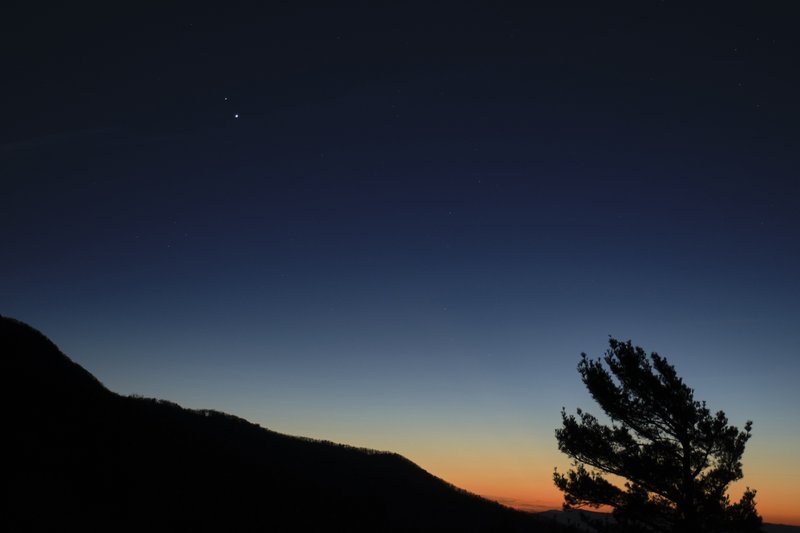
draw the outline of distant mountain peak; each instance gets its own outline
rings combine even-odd
[[[239,418],[214,411],[193,411],[164,400],[121,396],[106,389],[93,375],[71,360],[39,331],[17,320],[0,316],[0,407],[7,445],[4,482],[14,488],[0,517],[0,531],[75,529],[95,531],[253,531],[257,530],[374,532],[439,531],[485,532],[562,531],[560,526],[467,493],[432,475],[399,454],[372,451],[273,432]]]
[[[66,396],[106,393],[110,392],[89,372],[61,352],[58,347],[43,334],[34,328],[18,320],[0,315],[0,374],[3,384],[4,394],[19,397],[32,397],[51,400],[55,396],[62,400]]]

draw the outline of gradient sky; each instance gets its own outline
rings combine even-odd
[[[521,9],[499,2],[422,3],[318,9],[271,2],[257,10],[229,6],[110,7],[83,11],[73,6],[4,9],[2,20],[3,97],[0,106],[0,313],[31,323],[114,391],[169,399],[184,406],[228,411],[274,430],[402,453],[432,473],[471,491],[533,509],[559,507],[561,499],[551,480],[553,466],[569,466],[554,442],[562,407],[598,412],[575,371],[581,352],[600,357],[610,334],[666,356],[702,400],[740,426],[754,420],[742,484],[758,489],[757,506],[767,520],[800,524],[796,502],[800,443],[800,179],[800,39],[788,3],[686,3],[642,0]]]

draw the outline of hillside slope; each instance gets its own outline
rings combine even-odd
[[[561,529],[531,515],[518,512],[462,491],[431,475],[398,454],[371,451],[279,434],[230,415],[213,411],[192,411],[166,401],[119,396],[105,388],[95,377],[61,353],[55,345],[35,329],[13,319],[0,316],[0,371],[3,417],[10,448],[3,465],[5,485],[11,489],[0,522],[0,531],[67,529],[122,531],[254,531],[258,530],[351,531],[549,531]]]

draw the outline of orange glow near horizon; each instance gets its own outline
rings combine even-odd
[[[513,508],[530,512],[540,512],[554,509],[558,510],[562,509],[563,498],[556,488],[543,487],[537,490],[518,491],[511,487],[499,488],[490,482],[485,490],[479,485],[472,487],[462,487],[471,492]],[[800,514],[797,510],[795,503],[788,498],[775,501],[767,500],[757,496],[757,504],[758,510],[766,523],[800,526]]]
[[[521,510],[537,512],[562,508],[563,496],[552,483],[554,467],[563,473],[570,468],[569,459],[558,451],[551,432],[541,432],[519,424],[508,424],[509,429],[494,428],[490,431],[470,421],[461,423],[455,418],[448,421],[438,419],[417,421],[418,432],[399,431],[392,423],[376,427],[382,430],[359,433],[355,427],[330,422],[319,434],[311,436],[378,450],[389,450],[399,453],[430,473],[457,487]],[[800,526],[800,512],[796,505],[795,480],[800,473],[800,459],[796,456],[789,440],[782,440],[768,429],[762,435],[756,434],[743,459],[744,478],[729,488],[730,500],[737,501],[747,486],[757,490],[756,502],[758,511],[766,523]],[[296,434],[310,433],[299,427],[278,428]],[[542,421],[538,426],[554,426],[554,421]]]
[[[562,508],[563,498],[561,493],[550,481],[553,468],[541,463],[530,462],[522,465],[511,460],[500,462],[495,462],[490,466],[473,464],[470,468],[459,468],[457,456],[454,461],[436,469],[427,468],[432,465],[422,466],[431,473],[465,490],[523,511],[536,512]],[[757,508],[766,523],[800,526],[800,515],[789,479],[777,479],[753,475],[747,475],[746,479],[732,485],[729,491],[731,500],[736,501],[747,486],[757,489]],[[566,465],[558,465],[559,470],[564,470]]]

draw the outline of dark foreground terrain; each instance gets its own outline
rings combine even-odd
[[[4,509],[0,516],[0,531],[135,531],[540,531],[563,531],[551,521],[505,507],[465,492],[431,475],[401,456],[283,435],[221,412],[188,410],[167,401],[119,396],[105,388],[95,377],[61,353],[57,347],[38,331],[13,319],[0,316],[0,371],[4,432],[7,449],[3,459]]]

